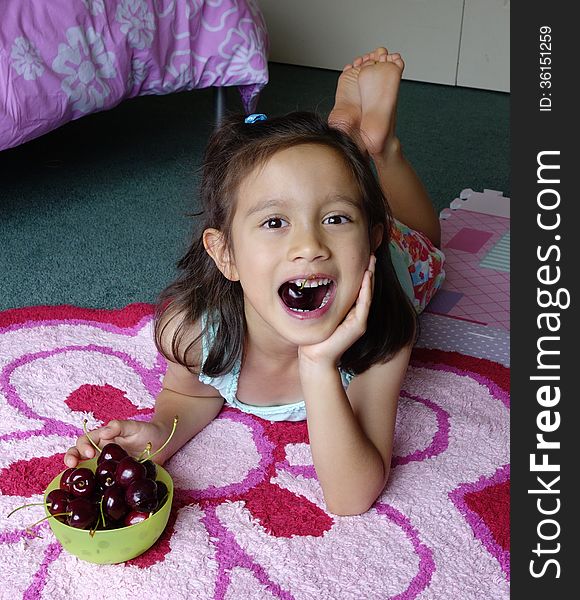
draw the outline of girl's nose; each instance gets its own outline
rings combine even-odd
[[[313,229],[304,229],[300,230],[296,228],[290,242],[288,253],[291,261],[302,259],[308,261],[323,260],[329,257],[330,252],[328,247],[325,242],[321,233]]]

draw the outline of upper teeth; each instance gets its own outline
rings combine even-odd
[[[301,288],[307,287],[310,288],[317,287],[321,285],[327,285],[332,281],[329,279],[299,279],[289,282],[296,285]]]

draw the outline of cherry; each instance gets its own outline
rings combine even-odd
[[[71,498],[69,494],[65,490],[57,488],[48,493],[46,497],[47,505],[47,509],[52,516],[56,515],[60,513],[66,513],[68,510],[68,505]],[[65,517],[57,517],[59,521],[65,522]]]
[[[157,509],[160,509],[163,505],[168,497],[169,493],[166,484],[161,480],[156,481],[157,487],[157,499],[158,503],[157,505]]]
[[[67,480],[70,482],[70,490],[73,495],[77,497],[90,497],[96,485],[95,475],[90,469],[83,467],[74,470]]]
[[[150,516],[148,512],[134,511],[130,511],[126,516],[124,520],[124,525],[129,526],[134,525],[141,522],[145,520]]]
[[[146,477],[155,481],[157,476],[157,465],[151,460],[147,460],[142,463],[146,468],[147,469],[147,473]]]
[[[118,485],[114,485],[109,487],[104,491],[102,504],[103,510],[112,520],[117,521],[124,517],[129,510],[129,508],[125,500],[125,490]]]
[[[97,464],[95,472],[95,478],[102,491],[103,490],[115,484],[115,474],[118,463],[111,459],[106,459]]]
[[[78,497],[71,500],[68,505],[68,511],[69,515],[67,521],[67,525],[80,529],[85,529],[89,528],[96,523],[99,515],[97,505],[92,502],[88,499],[83,497]]]
[[[122,447],[115,443],[112,442],[105,445],[97,459],[97,464],[99,464],[103,461],[108,460],[113,460],[118,462],[129,455]]]
[[[133,482],[126,488],[125,499],[128,505],[131,509],[143,512],[154,512],[157,507],[157,484],[154,480],[148,479],[142,479]]]
[[[111,530],[125,527],[123,520],[117,521],[112,519],[108,519],[104,527],[98,528],[101,530]]]
[[[147,474],[147,470],[146,467],[131,456],[127,456],[120,460],[117,466],[115,474],[115,479],[118,484],[125,488],[129,486],[133,481],[137,481],[145,478]]]
[[[75,470],[75,468],[67,468],[62,474],[59,483],[59,488],[69,493],[71,492],[70,481],[70,476]]]

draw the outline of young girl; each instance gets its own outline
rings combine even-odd
[[[355,515],[369,510],[388,480],[398,397],[417,330],[417,316],[443,280],[442,255],[436,248],[440,234],[438,220],[423,186],[404,157],[394,131],[395,109],[403,63],[400,56],[381,47],[346,66],[339,79],[335,106],[327,123],[308,112],[267,119],[262,115],[228,118],[210,139],[206,153],[201,188],[205,223],[179,264],[180,276],[162,295],[155,323],[156,345],[169,362],[151,423],[115,420],[90,433],[97,445],[116,442],[136,456],[150,440],[154,450],[168,438],[175,414],[180,420],[171,442],[155,459],[162,464],[217,416],[225,403],[268,420],[307,420],[311,452],[328,511],[338,515]],[[69,468],[95,452],[85,435],[64,456]],[[374,161],[380,184],[371,170],[369,157]]]

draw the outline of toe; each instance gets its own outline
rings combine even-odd
[[[405,66],[405,64],[400,54],[401,53],[391,53],[393,54],[389,54],[387,58],[387,62],[392,63],[393,63],[398,66],[399,69],[403,70]]]
[[[374,52],[374,53],[375,58],[373,59],[378,61],[384,56],[386,57],[388,54],[388,50],[384,47],[377,47]]]
[[[363,62],[363,57],[361,56],[357,56],[359,57],[356,57],[352,64],[356,67],[360,66]]]

